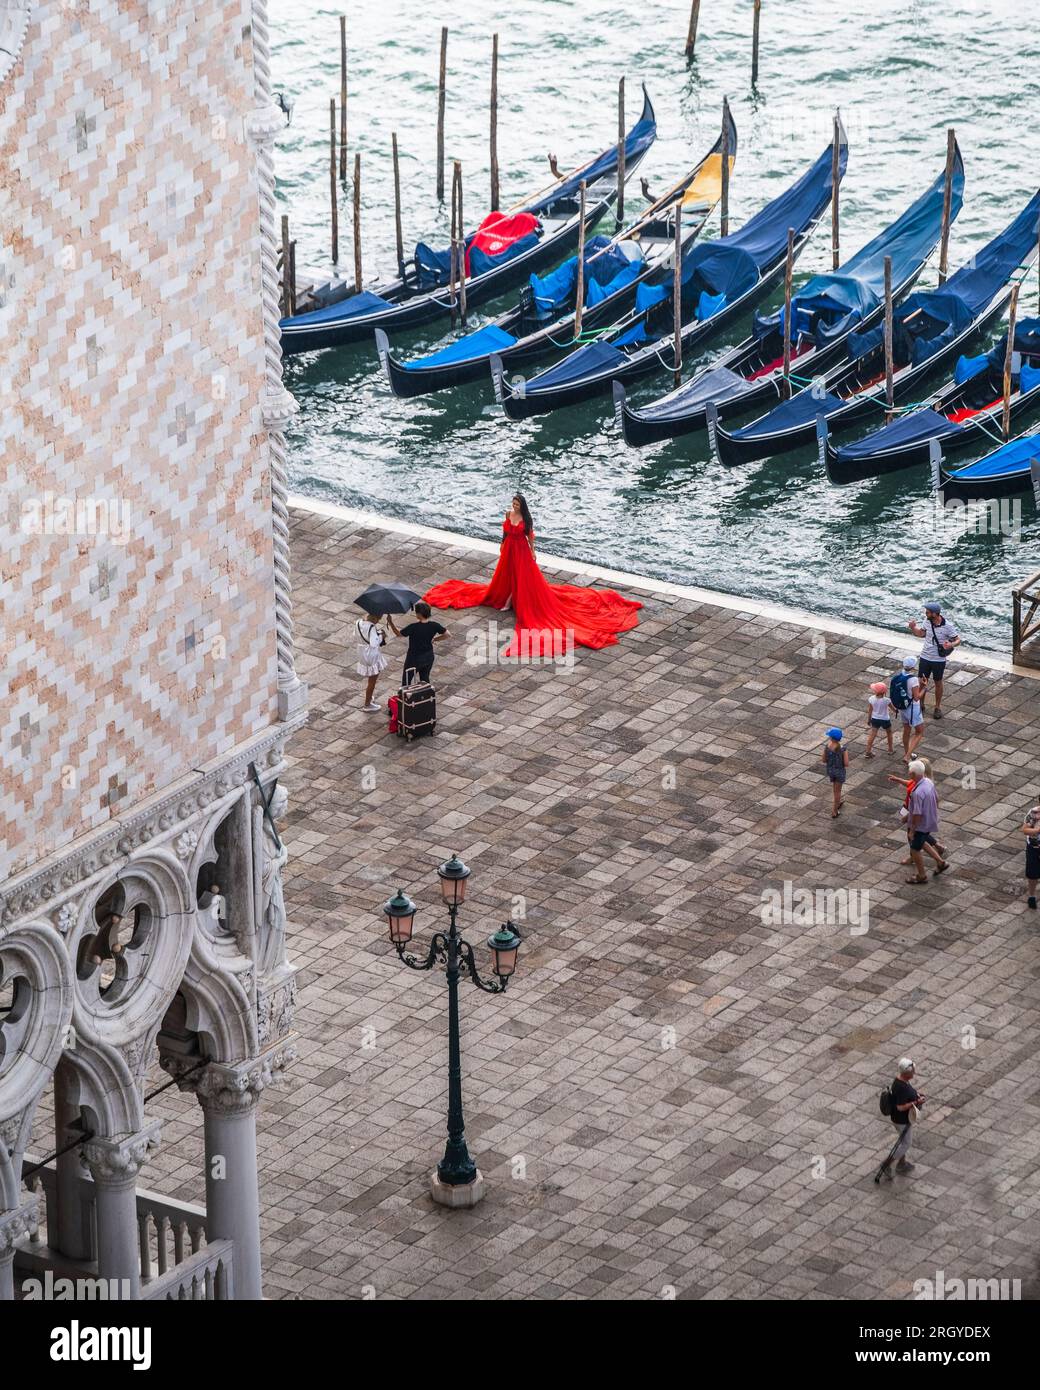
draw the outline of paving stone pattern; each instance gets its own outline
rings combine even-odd
[[[437,736],[408,745],[360,707],[350,600],[372,579],[399,579],[422,591],[435,580],[487,576],[490,557],[299,511],[292,518],[298,669],[311,686],[311,723],[292,743],[289,901],[292,955],[300,970],[300,1057],[287,1088],[266,1093],[261,1112],[261,1172],[267,1295],[303,1298],[910,1298],[915,1278],[1021,1278],[1024,1297],[1036,1296],[1040,1236],[1037,917],[1024,906],[1020,825],[1038,778],[1037,683],[968,669],[948,681],[948,718],[929,722],[922,752],[933,758],[953,870],[922,888],[905,885],[894,759],[862,760],[867,687],[916,646],[857,645],[790,624],[643,591],[642,624],[611,650],[578,653],[574,670],[467,663],[467,636],[503,617],[480,609],[444,616],[453,633],[435,667],[440,719]],[[485,962],[484,939],[517,903],[524,909],[520,970],[503,999],[462,986],[467,1139],[489,1183],[486,1201],[469,1213],[434,1206],[425,1182],[442,1150],[446,1086],[446,995],[441,975],[408,972],[386,941],[378,906],[400,884],[421,904],[416,937],[444,927],[434,867],[456,849],[474,870],[462,924]],[[915,1141],[916,1173],[878,1188],[871,1175],[896,1133],[878,1111],[878,1094],[902,1052],[917,1059],[921,1089],[934,1098]],[[148,1185],[201,1201],[199,1112],[171,1090],[151,1107],[170,1118]],[[762,893],[798,887],[869,892],[869,929],[763,921]],[[825,728],[836,721],[852,731],[847,810],[835,823],[818,757]],[[395,661],[376,698],[393,693]]]

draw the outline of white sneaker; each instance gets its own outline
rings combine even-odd
[[[362,706],[363,712],[378,712],[381,707],[379,703],[373,702]]]

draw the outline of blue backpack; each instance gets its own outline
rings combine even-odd
[[[893,705],[897,710],[902,711],[909,709],[912,703],[909,693],[909,676],[905,673],[899,673],[891,679],[889,690],[889,697]]]

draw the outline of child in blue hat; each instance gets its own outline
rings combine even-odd
[[[846,781],[849,758],[847,747],[843,743],[843,729],[832,727],[826,731],[826,742],[821,754],[821,761],[825,764],[828,776],[832,786],[833,798],[832,818],[837,818],[844,803],[842,790]]]

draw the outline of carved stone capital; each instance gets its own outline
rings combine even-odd
[[[178,1081],[179,1089],[195,1093],[204,1110],[223,1115],[244,1114],[255,1107],[267,1086],[279,1082],[283,1071],[296,1057],[295,1039],[283,1039],[278,1045],[269,1049],[258,1057],[235,1063],[226,1064],[214,1062],[192,1071],[190,1059],[163,1059],[163,1065]],[[182,1074],[190,1070],[190,1075]]]
[[[282,432],[300,410],[299,403],[293,395],[283,387],[273,390],[269,388],[261,398],[261,411],[264,424],[269,431]]]
[[[0,1261],[10,1256],[17,1241],[26,1236],[34,1236],[38,1227],[38,1214],[39,1198],[35,1193],[25,1199],[18,1208],[0,1213]]]
[[[118,1139],[94,1138],[83,1144],[80,1151],[82,1162],[88,1167],[95,1182],[114,1184],[135,1182],[139,1171],[159,1146],[162,1121],[155,1121],[137,1133]]]

